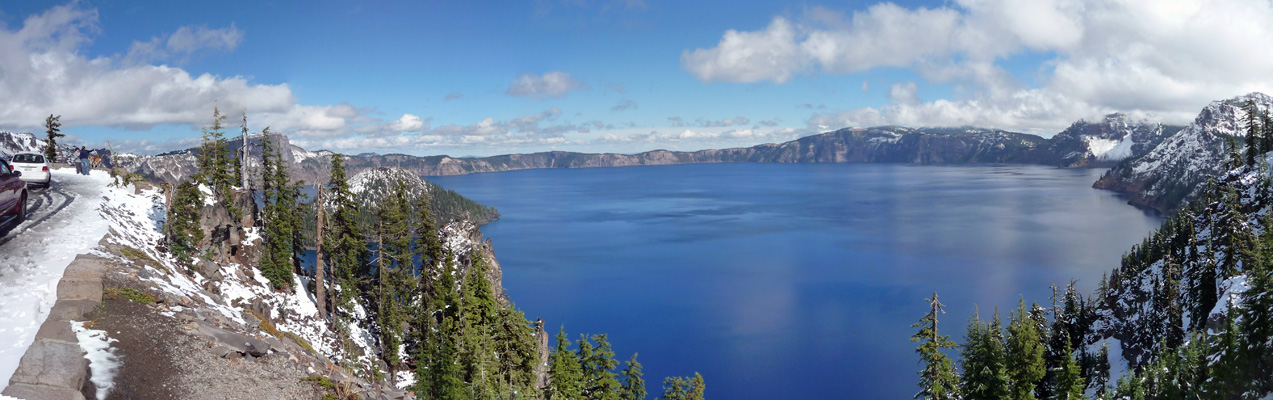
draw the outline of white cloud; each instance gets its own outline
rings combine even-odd
[[[799,47],[795,46],[796,35],[795,28],[786,19],[778,17],[764,31],[752,32],[727,31],[716,48],[688,50],[683,51],[681,56],[682,66],[703,81],[753,82],[767,79],[781,84],[804,67]]]
[[[170,35],[163,37],[155,37],[145,42],[133,42],[125,59],[125,64],[136,64],[153,62],[174,61],[182,62],[193,53],[203,50],[211,50],[232,51],[243,41],[243,32],[239,30],[232,24],[229,28],[210,29],[205,26],[195,27],[183,26]]]
[[[424,120],[418,116],[410,114],[405,114],[399,119],[391,124],[391,129],[400,132],[407,132],[421,130],[424,126]]]
[[[245,107],[255,113],[284,113],[295,104],[292,94],[286,84],[272,85],[253,84],[243,77],[218,77],[208,74],[194,76],[179,68],[152,65],[122,66],[112,57],[87,58],[81,48],[90,41],[90,34],[97,32],[97,11],[73,5],[55,7],[43,13],[27,17],[19,30],[0,29],[0,94],[0,127],[19,129],[39,128],[47,114],[60,114],[66,126],[97,125],[144,129],[163,124],[202,124],[210,122],[211,108],[217,102],[228,115]],[[198,29],[188,32],[194,42],[178,42],[176,49],[193,50],[198,42]]]
[[[915,104],[921,101],[917,95],[918,88],[916,83],[912,81],[910,81],[903,83],[896,83],[890,88],[889,99],[895,103],[906,104]]]
[[[1250,92],[1273,90],[1273,52],[1255,51],[1250,41],[1273,36],[1273,3],[1261,0],[1181,1],[1131,0],[1113,2],[1097,0],[957,0],[946,6],[909,8],[885,2],[845,15],[823,8],[812,8],[797,18],[775,17],[767,27],[753,32],[726,31],[716,47],[683,51],[681,62],[686,70],[704,82],[783,82],[801,73],[845,74],[885,67],[911,68],[926,81],[953,85],[956,97],[924,102],[904,83],[890,89],[892,105],[814,115],[811,127],[831,120],[930,125],[958,123],[1000,123],[994,127],[1027,130],[1049,130],[1066,126],[1075,119],[1115,111],[1153,113],[1169,122],[1186,122],[1207,102]],[[1005,66],[1021,55],[1050,59],[1039,66],[1037,83],[1026,85],[1005,70]]]
[[[571,73],[560,71],[552,71],[540,75],[532,73],[524,73],[515,78],[509,85],[505,93],[512,96],[522,96],[540,98],[559,98],[573,91],[587,88],[587,86],[574,77]]]

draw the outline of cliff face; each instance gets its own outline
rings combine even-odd
[[[1102,121],[1092,122],[1081,120],[1049,139],[1049,150],[1061,158],[1060,165],[1066,167],[1113,167],[1124,159],[1140,157],[1150,152],[1166,138],[1175,134],[1184,127],[1164,125],[1160,123],[1146,120],[1138,120],[1122,114],[1109,114]]]

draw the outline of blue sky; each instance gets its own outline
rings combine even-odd
[[[237,122],[245,108],[253,132],[267,125],[306,148],[350,152],[477,155],[556,150],[629,153],[660,148],[690,150],[773,142],[845,127],[896,124],[911,126],[973,125],[1051,135],[1078,119],[1119,111],[1173,123],[1185,123],[1207,102],[1269,87],[1273,56],[1248,54],[1237,42],[1246,37],[1270,37],[1271,4],[1265,0],[1219,2],[1081,1],[829,2],[825,3],[622,0],[545,0],[522,2],[224,2],[194,6],[184,2],[101,1],[73,3],[34,1],[0,5],[0,88],[0,130],[37,131],[48,113],[60,114],[75,140],[149,153],[191,146],[217,103]]]

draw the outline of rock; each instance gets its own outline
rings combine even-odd
[[[81,299],[79,300],[60,300],[55,303],[47,318],[53,320],[83,320],[85,316],[93,311],[101,302],[89,299]]]
[[[246,310],[242,313],[242,317],[245,321],[245,326],[249,328],[254,328],[259,327],[261,323],[261,319],[256,317],[253,313],[247,312]]]
[[[0,394],[14,398],[25,399],[64,400],[84,400],[85,398],[79,390],[75,390],[64,388],[60,388],[45,386],[38,386],[23,384],[13,384],[4,389]]]
[[[213,354],[220,358],[226,358],[230,354],[232,350],[227,346],[217,345],[212,348],[211,350]]]
[[[180,296],[172,293],[164,292],[162,296],[161,295],[161,299],[165,304],[172,305],[178,305],[182,304],[182,298],[185,296]]]
[[[72,389],[77,389],[82,387],[87,375],[87,361],[84,357],[84,352],[77,343],[68,343],[46,340],[37,340],[27,350],[23,356],[19,365],[10,380],[9,384],[17,384],[44,385]]]
[[[196,316],[188,311],[184,311],[175,315],[179,320],[187,323],[192,322],[196,320]]]

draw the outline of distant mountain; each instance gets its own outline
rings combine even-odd
[[[14,154],[25,152],[43,153],[47,141],[37,138],[33,133],[17,133],[6,131],[0,131],[0,156],[7,159]],[[76,153],[77,148],[64,143],[57,145],[59,156],[56,161],[63,162],[68,162]]]
[[[1102,121],[1092,122],[1081,120],[1049,139],[1049,150],[1061,157],[1060,165],[1066,167],[1112,167],[1125,159],[1139,157],[1150,152],[1165,139],[1181,130],[1183,126],[1171,126],[1149,120],[1136,120],[1123,114],[1106,115]]]
[[[1224,172],[1225,160],[1227,156],[1226,137],[1236,137],[1240,146],[1245,136],[1244,126],[1247,114],[1243,107],[1250,100],[1255,102],[1260,110],[1269,110],[1273,105],[1273,97],[1260,93],[1253,93],[1230,99],[1215,101],[1206,106],[1191,124],[1165,139],[1151,151],[1140,156],[1128,158],[1118,164],[1092,186],[1120,192],[1130,195],[1130,203],[1166,211],[1172,210],[1198,195],[1205,181]]]

